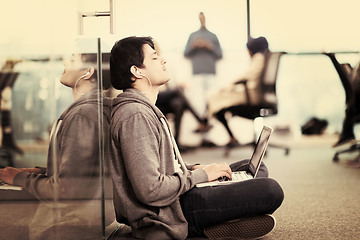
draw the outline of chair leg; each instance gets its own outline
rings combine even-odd
[[[257,117],[259,118],[254,119],[253,125],[254,133],[254,138],[253,142],[246,144],[241,145],[235,148],[247,146],[251,146],[255,147],[256,145],[256,139],[259,137],[260,131],[259,129],[262,129],[263,125],[263,118],[261,117]],[[269,145],[267,146],[277,148],[284,149],[286,157],[288,154],[289,156],[290,148],[286,146],[269,143]],[[225,148],[224,157],[229,157],[230,151],[234,148]]]
[[[259,118],[254,119],[253,124],[253,141],[249,143],[245,144],[242,144],[236,147],[229,148],[225,147],[224,157],[229,157],[230,153],[231,150],[237,148],[242,147],[246,147],[251,146],[254,148],[256,145],[256,140],[258,136],[260,133],[259,128],[260,130],[260,125],[262,129],[263,123],[263,118],[261,117],[257,117]],[[224,126],[229,128],[229,126],[228,125]]]
[[[271,147],[277,148],[284,149],[285,153],[285,155],[289,155],[290,149],[289,147],[278,145],[273,144],[269,143],[268,146]]]

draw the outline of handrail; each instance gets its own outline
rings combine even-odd
[[[331,53],[338,54],[359,54],[360,52],[360,51],[321,51],[317,52],[286,52],[288,56],[289,55],[318,55]]]
[[[78,31],[79,35],[83,35],[84,34],[83,29],[84,31],[83,22],[84,18],[89,17],[109,17],[110,19],[110,34],[114,34],[114,2],[113,0],[109,0],[109,11],[104,11],[86,12],[79,12],[78,15]]]

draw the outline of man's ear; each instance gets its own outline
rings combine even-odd
[[[88,79],[87,80],[92,78],[95,71],[93,67],[90,67],[85,74],[84,79]]]
[[[138,79],[141,78],[142,78],[140,74],[142,73],[140,72],[139,68],[134,65],[132,65],[130,69],[130,71],[133,75],[134,77]]]

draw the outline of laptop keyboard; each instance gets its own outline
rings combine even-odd
[[[245,172],[246,171],[239,171],[237,172],[233,172],[232,175],[232,180],[245,180],[252,179],[253,177]]]

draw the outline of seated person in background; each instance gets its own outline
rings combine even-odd
[[[179,86],[174,88],[167,88],[159,92],[158,97],[156,102],[156,106],[161,110],[164,115],[166,115],[170,113],[174,114],[175,131],[174,136],[175,139],[181,152],[184,152],[191,149],[191,147],[185,146],[179,143],[179,138],[180,134],[182,117],[185,110],[189,110],[193,115],[199,123],[207,124],[207,119],[201,119],[198,114],[194,110],[184,94],[183,95],[183,90]]]
[[[47,168],[24,168],[20,169],[9,167],[0,170],[0,179],[6,183],[22,187],[41,201],[36,213],[29,227],[30,239],[91,239],[95,236],[101,239],[101,216],[99,200],[101,196],[100,165],[99,155],[100,148],[99,144],[98,95],[98,88],[96,64],[97,54],[90,53],[88,54],[74,54],[72,58],[64,62],[64,71],[60,79],[62,84],[72,89],[74,101],[61,115],[52,128],[48,151]],[[108,139],[111,107],[111,99],[103,98],[103,129],[104,133],[105,159],[107,154]],[[108,89],[110,85],[109,76],[104,77],[103,89]],[[110,210],[108,225],[114,220],[114,214]],[[104,55],[103,60],[109,61],[109,54]],[[79,200],[83,201],[60,201],[63,200]]]
[[[262,164],[257,178],[250,180],[230,184],[219,187],[209,187],[195,188],[196,183],[212,181],[224,176],[231,179],[232,171],[242,170],[249,161],[243,160],[229,165],[225,163],[204,165],[188,164],[183,161],[171,132],[167,120],[163,114],[155,105],[160,86],[168,82],[170,77],[166,67],[166,61],[158,55],[154,48],[152,37],[129,37],[117,41],[111,51],[110,69],[111,75],[111,82],[114,88],[125,91],[113,99],[112,118],[110,127],[111,131],[111,154],[109,167],[114,186],[114,205],[118,222],[130,225],[133,237],[143,239],[186,239],[186,237],[213,236],[206,229],[211,226],[218,233],[223,233],[223,237],[240,236],[245,233],[251,233],[254,238],[260,237],[259,230],[263,228],[264,224],[269,227],[264,235],[273,229],[274,223],[272,216],[268,215],[274,212],[282,203],[284,194],[280,186],[275,180],[268,178],[268,172],[266,166]],[[241,227],[245,220],[250,222],[251,227]],[[236,226],[230,228],[226,227],[229,220]],[[255,217],[260,220],[257,224],[253,221]]]
[[[267,54],[269,50],[268,47],[268,42],[265,37],[260,37],[258,38],[252,38],[248,41],[247,46],[251,61],[249,68],[242,76],[234,81],[228,86],[221,89],[215,93],[208,96],[208,115],[210,116],[214,115],[225,127],[230,137],[230,142],[225,146],[231,148],[240,145],[229,128],[225,115],[227,108],[239,105],[248,104],[257,104],[260,99],[260,79],[264,69]],[[246,80],[246,85],[249,92],[250,103],[248,101],[244,86],[236,83]]]

